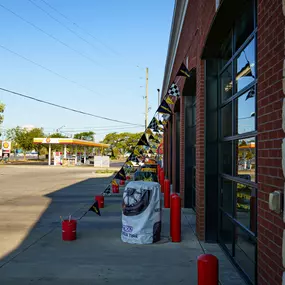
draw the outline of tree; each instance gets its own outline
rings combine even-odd
[[[103,143],[110,144],[110,151],[112,151],[113,155],[115,158],[119,155],[124,155],[133,151],[133,150],[137,144],[143,133],[127,133],[129,132],[122,133],[118,133],[114,132],[106,135],[103,141]]]
[[[34,144],[33,141],[34,138],[40,138],[45,136],[42,128],[34,128],[28,132],[28,139],[31,144],[29,150],[33,150],[33,149],[37,151],[38,153],[38,160],[39,158],[40,152],[43,147],[43,145],[41,144]]]
[[[5,105],[2,103],[0,103],[0,126],[2,124],[4,119],[4,115],[3,114],[5,109]],[[1,132],[0,135],[1,137]]]
[[[42,147],[42,145],[37,145],[33,143],[33,139],[37,137],[44,137],[43,129],[39,128],[35,128],[29,131],[26,129],[20,128],[18,125],[18,127],[10,129],[7,132],[7,138],[12,141],[15,148],[18,149],[22,149],[24,154],[24,159],[26,159],[26,152],[34,149],[38,151],[38,157],[40,151]]]
[[[89,131],[87,132],[83,132],[75,134],[74,137],[76,139],[80,139],[90,141],[94,141],[94,137],[95,133],[93,131]]]

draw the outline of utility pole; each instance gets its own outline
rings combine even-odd
[[[146,68],[146,93],[145,100],[146,98],[145,107],[145,129],[147,128],[148,124],[148,68]]]

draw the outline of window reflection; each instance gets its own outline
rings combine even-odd
[[[235,29],[236,39],[235,51],[237,51],[244,42],[253,31],[254,29],[254,1],[246,1],[246,2],[243,13],[242,13],[240,18],[236,21],[236,25]]]
[[[256,253],[255,255],[256,248],[256,244],[253,238],[248,235],[241,229],[237,227],[236,230],[236,238],[237,238],[235,246],[235,257],[234,257],[237,262],[243,266],[243,269],[247,275],[253,282],[255,285],[255,273]]]
[[[242,139],[236,141],[235,152],[235,156],[237,159],[236,169],[236,173],[240,178],[248,180],[255,182],[256,180],[256,147],[255,138],[253,137],[254,138]]]
[[[236,74],[236,79],[237,91],[241,90],[253,81],[254,81],[256,75],[255,70],[255,42],[253,39],[239,55],[237,58],[236,69],[237,67]]]
[[[223,101],[224,101],[228,99],[232,96],[232,90],[233,86],[232,77],[232,65],[231,63],[221,75],[221,89],[222,97]]]
[[[253,188],[243,184],[238,183],[236,189],[236,219],[247,228],[253,232],[256,232],[256,189]]]
[[[220,51],[220,60],[221,68],[231,59],[232,55],[232,32],[231,30],[225,40],[221,46]]]
[[[222,129],[222,135],[223,137],[232,136],[232,103],[228,104],[221,109]]]
[[[234,174],[233,173],[233,155],[232,148],[233,142],[231,141],[227,141],[229,142],[223,142],[221,145],[221,172],[230,175]]]
[[[252,131],[256,130],[255,129],[255,94],[254,89],[250,89],[250,90],[239,97],[239,98],[235,100],[236,111],[237,121],[236,119],[237,126],[236,128],[237,134],[240,134]]]
[[[222,212],[221,214],[221,223],[220,234],[220,238],[222,242],[226,247],[230,253],[231,254],[232,254],[232,250],[234,235],[234,228],[233,224],[228,217],[226,217]]]
[[[235,187],[234,182],[224,179],[223,178],[223,182],[221,192],[221,206],[223,210],[223,211],[227,212],[230,216],[233,216],[234,211],[233,207],[234,191],[233,187]]]

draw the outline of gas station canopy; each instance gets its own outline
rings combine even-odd
[[[34,138],[33,142],[36,144],[56,144],[69,145],[73,145],[82,146],[91,147],[108,148],[110,144],[96,143],[92,141],[88,141],[76,139],[64,138]]]
[[[34,138],[33,140],[34,144],[46,144],[49,146],[48,157],[48,164],[51,165],[51,146],[52,144],[63,145],[64,149],[64,159],[67,159],[67,146],[70,145],[75,146],[76,150],[75,149],[76,155],[75,163],[77,163],[77,147],[84,147],[84,165],[86,162],[86,153],[87,147],[98,148],[102,150],[109,147],[109,144],[97,143],[92,141],[88,141],[76,139],[64,138]]]

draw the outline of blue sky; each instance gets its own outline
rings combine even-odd
[[[0,50],[1,56],[0,87],[19,92],[45,100],[98,115],[144,125],[145,67],[149,67],[149,104],[152,108],[149,113],[149,121],[157,108],[157,88],[161,89],[173,11],[174,5],[174,0],[126,0],[122,1],[116,0],[103,1],[95,0],[86,0],[82,1],[72,0],[2,0],[0,4],[37,26],[87,57],[82,56],[34,28],[0,6],[0,15],[2,24],[0,30]],[[17,126],[32,125],[39,127],[44,127],[46,132],[51,132],[64,125],[63,132],[90,129],[97,133],[97,140],[103,138],[105,134],[114,131],[143,131],[144,127],[138,128],[81,115],[17,97],[0,91],[0,101],[6,104],[5,117],[3,125],[5,129]],[[59,77],[11,53],[7,49],[17,53],[69,79],[94,91],[92,92]],[[31,3],[32,1],[78,34],[84,41],[55,21]],[[50,8],[44,1],[62,13],[93,36],[89,35]]]

